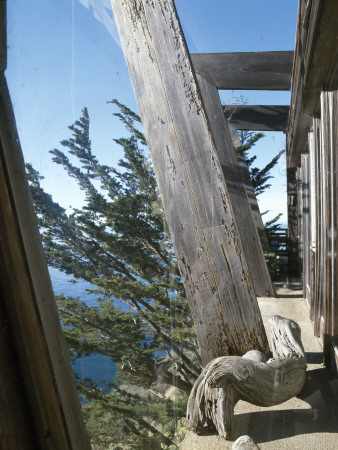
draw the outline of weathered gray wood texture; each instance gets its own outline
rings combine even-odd
[[[331,101],[332,93],[327,91],[322,91],[320,96],[321,110],[321,136],[320,143],[321,165],[321,195],[320,199],[321,217],[320,256],[320,267],[322,271],[319,283],[322,301],[320,328],[320,338],[323,345],[324,363],[327,367],[331,365],[332,340],[334,332],[334,328],[338,324],[334,324],[335,314],[336,293],[334,292],[335,286],[335,248],[334,243],[336,228],[335,224],[336,220],[334,206],[334,202],[336,194],[334,183],[335,172],[334,159],[337,152],[337,148],[332,146],[333,142],[334,124],[334,117],[337,117]]]
[[[333,77],[337,75],[338,54],[337,50],[338,30],[338,2],[334,0],[301,0],[299,4],[293,73],[292,92],[287,141],[287,159],[289,167],[294,167],[300,164],[300,156],[304,149],[307,139],[307,134],[311,125],[313,114],[320,108],[320,93],[323,87],[329,88]],[[334,85],[333,90],[338,88]]]
[[[250,205],[244,183],[243,182],[241,170],[234,148],[229,130],[224,115],[218,92],[215,86],[200,76],[196,75],[199,85],[207,116],[209,120],[217,151],[234,214],[235,219],[242,242],[244,252],[256,295],[261,297],[274,296],[275,292],[270,277],[264,256],[259,236],[254,222]]]
[[[252,216],[258,233],[263,251],[270,251],[270,247],[260,211],[254,189],[251,179],[247,162],[246,162],[245,158],[239,157],[237,158],[240,170],[242,180],[244,185],[251,209]],[[235,148],[241,146],[241,142],[237,131],[230,122],[227,122],[233,145]]]
[[[291,77],[293,58],[293,51],[274,51],[270,52],[254,52],[232,53],[217,53],[191,54],[191,59],[196,72],[204,78],[216,86],[217,89],[272,90],[289,90],[291,85]]]
[[[319,337],[320,331],[321,303],[322,299],[319,287],[320,274],[323,268],[320,265],[321,241],[320,239],[322,226],[320,201],[321,197],[321,181],[322,173],[320,169],[321,164],[320,151],[320,119],[316,118],[313,122],[314,150],[314,170],[312,182],[314,187],[315,204],[315,208],[313,211],[315,215],[315,227],[314,232],[315,238],[313,267],[314,267],[314,276],[312,288],[312,299],[313,307],[311,312],[312,319],[314,322],[314,334]]]
[[[338,238],[334,231],[338,229],[338,178],[337,174],[338,168],[338,154],[337,150],[338,146],[338,82],[335,90],[329,93],[330,117],[330,134],[331,138],[330,143],[330,185],[332,202],[331,221],[330,250],[331,255],[331,301],[329,317],[331,318],[332,330],[331,328],[330,334],[334,351],[334,361],[337,372],[338,370],[338,268],[337,264],[338,246]]]
[[[0,437],[1,448],[6,448],[84,449],[90,448],[82,417],[81,408],[70,363],[59,320],[30,192],[25,173],[24,164],[7,84],[4,76],[0,73],[0,124],[1,156],[0,223],[1,236],[0,245],[0,284],[2,303],[5,315],[3,319],[11,333],[13,352],[10,371],[16,376],[6,385],[14,390],[2,391],[1,422],[8,422],[8,427],[2,430]],[[17,410],[20,402],[24,404],[21,411]],[[0,337],[9,340],[3,331]],[[5,340],[0,345],[5,345]]]
[[[250,176],[247,162],[245,158],[239,157],[238,160],[241,175],[248,198],[254,222],[261,244],[263,251],[271,251],[270,247],[260,211],[255,192]]]
[[[226,120],[230,122],[235,129],[240,130],[269,131],[280,131],[285,132],[287,128],[287,124],[289,111],[289,106],[279,105],[227,105],[223,107]]]
[[[309,154],[303,154],[301,160],[301,207],[301,230],[302,252],[303,281],[303,287],[304,297],[306,298],[310,285],[310,268],[311,264],[310,251],[311,242],[310,227],[310,200],[309,177]]]
[[[315,289],[315,272],[316,268],[315,263],[316,241],[316,209],[317,205],[316,198],[316,164],[315,166],[316,156],[315,141],[314,130],[308,133],[309,162],[309,183],[310,205],[310,221],[309,225],[310,229],[310,243],[309,241],[310,249],[309,268],[310,272],[308,285],[305,293],[310,309],[310,319],[314,320]]]
[[[241,146],[241,142],[237,129],[232,125],[230,121],[227,120],[227,123],[231,138],[233,145],[235,148]]]
[[[298,394],[304,385],[306,377],[306,359],[301,340],[300,328],[296,322],[275,315],[270,321],[273,350],[273,359],[266,363],[263,354],[254,350],[249,352],[241,358],[236,356],[227,356],[214,359],[206,366],[194,385],[188,400],[186,419],[187,428],[193,432],[201,433],[215,430],[222,436],[228,439],[232,437],[234,430],[234,407],[240,399],[256,405],[265,407],[280,404]]]
[[[227,354],[242,354],[254,346],[267,352],[268,346],[260,313],[245,259],[239,234],[210,127],[173,1],[150,2],[146,1],[113,0],[112,5],[147,140],[151,153],[161,196],[180,269],[196,326],[203,364],[217,356]]]

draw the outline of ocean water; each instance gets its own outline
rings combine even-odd
[[[107,391],[110,389],[105,385],[105,381],[109,383],[113,381],[116,373],[116,368],[114,362],[108,357],[101,355],[91,355],[91,356],[81,358],[72,363],[73,369],[76,374],[80,379],[91,378],[102,390]],[[70,282],[73,278],[54,268],[49,268],[49,271],[55,295],[63,294],[65,296],[79,297],[81,301],[85,302],[89,306],[96,306],[96,295],[87,293],[86,289],[91,289],[94,287],[89,283],[82,280],[75,283]]]

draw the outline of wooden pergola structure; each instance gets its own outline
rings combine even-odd
[[[296,272],[303,274],[304,290],[314,322],[314,332],[322,338],[326,365],[338,359],[337,248],[337,112],[338,102],[337,79],[338,5],[336,0],[300,0],[296,51],[277,52],[189,55],[173,0],[112,0],[114,12],[154,166],[162,200],[197,331],[203,363],[223,354],[242,354],[253,348],[270,353],[256,296],[274,296],[274,291],[265,262],[261,242],[264,238],[254,195],[247,178],[247,168],[237,160],[234,150],[237,129],[287,131],[289,228],[290,259]],[[0,147],[1,191],[0,250],[1,328],[0,345],[2,357],[0,374],[2,400],[0,446],[6,448],[90,449],[82,420],[80,406],[59,322],[24,167],[22,155],[6,81],[6,1],[0,1]],[[292,101],[290,108],[282,106],[246,106],[223,110],[217,89],[290,89],[293,63]]]

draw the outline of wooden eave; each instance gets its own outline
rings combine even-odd
[[[337,86],[338,40],[338,0],[300,0],[299,6],[293,72],[292,93],[287,138],[287,163],[289,168],[299,166],[301,153],[306,150],[307,136],[313,118],[319,109],[320,93],[323,89],[329,90]]]

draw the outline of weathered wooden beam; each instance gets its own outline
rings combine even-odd
[[[213,53],[195,54],[191,54],[191,59],[196,72],[220,89],[257,90],[290,90],[293,59],[293,51],[273,51],[271,52]]]
[[[266,362],[263,354],[254,350],[249,352],[242,357],[232,356],[216,358],[207,365],[195,383],[189,397],[187,408],[186,421],[187,429],[199,433],[216,430],[220,435],[227,439],[232,438],[234,431],[234,407],[240,399],[258,406],[268,407],[280,404],[297,395],[303,387],[306,379],[306,361],[304,349],[301,340],[300,326],[295,321],[277,316],[270,319],[273,350],[273,360]]]
[[[250,176],[248,165],[246,160],[242,157],[237,157],[238,162],[240,170],[242,180],[244,185],[251,209],[252,216],[258,233],[263,251],[271,251],[270,247],[260,211],[252,182]],[[241,146],[241,142],[237,131],[232,125],[229,121],[227,123],[233,144],[234,148]]]
[[[216,147],[223,172],[231,203],[241,239],[246,259],[256,295],[263,297],[276,295],[272,284],[255,224],[252,215],[251,209],[242,177],[241,171],[224,114],[218,92],[215,86],[197,74],[197,78],[206,110],[207,115],[209,119],[211,130],[215,140]]]
[[[11,332],[15,352],[12,363],[13,374],[18,370],[16,387],[22,396],[22,401],[26,407],[22,410],[30,413],[25,416],[12,409],[17,406],[16,394],[10,391],[2,392],[2,400],[7,402],[6,407],[2,404],[0,416],[1,422],[21,420],[18,424],[26,421],[26,425],[16,433],[9,427],[0,433],[0,447],[3,448],[89,449],[90,445],[86,433],[73,374],[61,328],[37,222],[30,191],[25,172],[24,163],[11,102],[5,77],[0,72],[0,157],[1,161],[0,212],[0,295],[5,315],[6,325]],[[2,417],[11,411],[10,416]],[[7,337],[2,333],[0,339]]]
[[[253,344],[267,353],[268,345],[260,313],[245,259],[239,234],[212,133],[173,1],[150,2],[145,0],[112,0],[113,9],[148,144],[150,149],[160,193],[182,277],[196,327],[202,358],[204,365],[216,356],[227,354],[244,354]]]
[[[238,159],[240,171],[241,175],[250,205],[253,218],[261,244],[263,251],[271,251],[265,228],[263,222],[254,188],[250,176],[247,162],[245,158],[239,157]]]
[[[235,129],[240,130],[271,131],[280,131],[285,132],[287,128],[287,124],[289,111],[289,106],[263,105],[227,105],[223,107],[226,120],[230,122]]]

